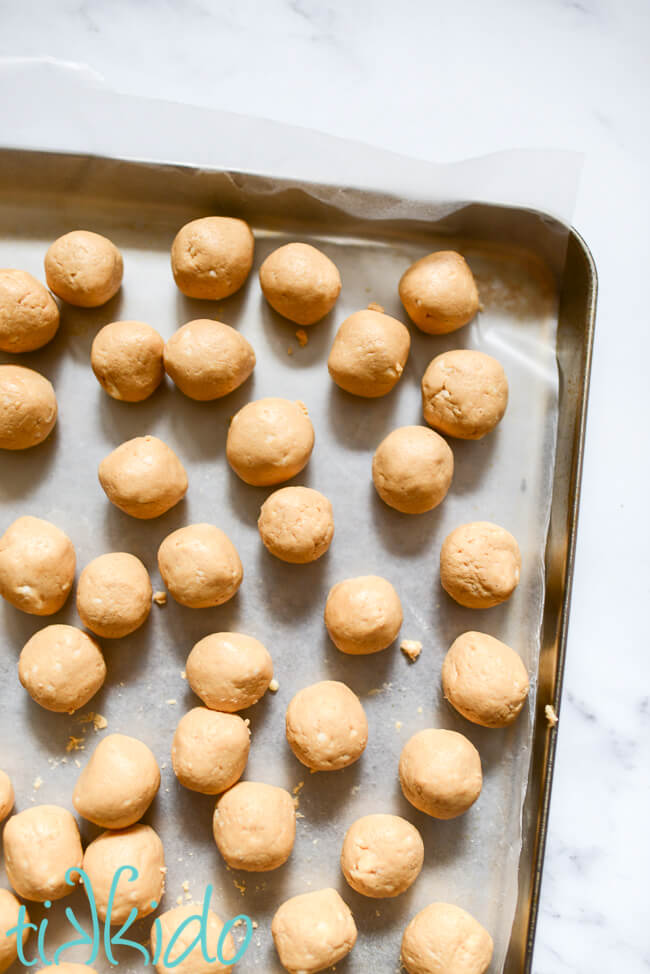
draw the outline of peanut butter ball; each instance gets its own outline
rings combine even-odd
[[[0,822],[4,821],[13,809],[15,800],[14,791],[11,781],[7,773],[0,769]]]
[[[332,966],[349,954],[356,942],[357,930],[352,913],[336,890],[329,888],[296,896],[284,902],[277,911],[273,919],[271,929],[275,945],[281,964],[291,974],[315,974]]]
[[[430,334],[443,334],[455,331],[472,320],[479,308],[479,295],[473,275],[465,259],[455,251],[440,251],[429,254],[417,261],[406,270],[399,283],[399,295],[406,312],[414,323],[424,332]]]
[[[453,818],[467,811],[479,796],[482,786],[482,773],[479,753],[469,740],[463,735],[453,731],[440,729],[428,729],[415,733],[403,747],[399,763],[399,776],[404,797],[417,809],[435,818],[445,820]]]
[[[0,974],[4,973],[16,960],[18,956],[17,941],[17,934],[7,936],[7,932],[17,925],[21,904],[9,890],[0,889]],[[23,927],[22,943],[24,947],[29,937],[30,928]],[[25,910],[25,924],[30,923],[29,914]]]
[[[485,633],[475,632],[465,632],[454,641],[443,662],[442,681],[444,696],[458,712],[474,723],[487,727],[504,727],[515,721],[525,703],[529,690],[529,680],[526,668],[520,656],[506,644]]]
[[[180,783],[188,789],[207,795],[215,795],[225,791],[238,781],[246,767],[250,746],[250,733],[247,723],[235,714],[216,712],[203,707],[197,707],[185,714],[177,726],[172,745],[172,762],[174,771]]]
[[[403,617],[401,602],[392,584],[380,576],[361,576],[340,582],[330,590],[326,603],[324,617],[328,632],[337,649],[349,655],[365,655],[382,651],[393,643],[402,625]]]
[[[181,604],[191,608],[206,608],[223,604],[235,595],[243,580],[243,569],[238,553],[227,535],[214,525],[202,523],[187,526],[173,532],[164,539],[158,550],[158,563],[160,572],[166,585],[174,599]]]
[[[187,474],[177,455],[162,440],[150,435],[127,440],[100,462],[98,474],[100,483],[110,501],[123,512],[139,519],[151,519],[166,513],[184,497],[188,487]]]
[[[87,703],[102,688],[106,675],[106,666],[101,650],[95,641],[80,629],[67,625],[50,625],[34,634],[22,649],[17,667],[20,681],[35,702],[49,711],[72,714]]]
[[[141,626],[149,616],[153,594],[150,579],[146,568],[136,556],[123,552],[113,552],[97,557],[84,568],[79,578],[76,597],[78,613],[85,626],[97,635],[106,638],[120,638],[133,632]]]
[[[160,957],[154,966],[158,974],[165,974],[172,971],[176,974],[215,974],[219,972],[232,970],[231,964],[222,964],[218,959],[218,950],[224,925],[223,921],[211,910],[207,911],[205,927],[205,946],[208,957],[217,959],[209,961],[205,959],[200,941],[190,950],[191,946],[196,940],[199,927],[198,922],[186,923],[190,917],[202,917],[203,908],[194,904],[186,904],[172,909],[160,915],[154,923],[151,930],[151,944],[154,957]],[[225,962],[232,959],[237,953],[232,935],[228,933],[221,943],[221,956]],[[175,934],[186,924],[178,936]],[[188,951],[184,959],[179,959]]]
[[[521,557],[518,545],[514,537],[502,527],[489,522],[472,522],[460,526],[450,533],[443,543],[440,554],[440,577],[443,588],[456,602],[465,607],[479,609],[493,607],[507,600],[513,593],[520,580]]]
[[[411,341],[409,331],[403,323],[385,313],[370,308],[352,314],[341,325],[335,338],[328,360],[328,369],[331,377],[338,386],[351,394],[367,398],[377,398],[390,392],[401,378],[408,358]]]
[[[115,295],[121,286],[123,274],[123,261],[121,253],[111,241],[102,235],[86,230],[76,230],[59,237],[48,249],[45,259],[45,272],[48,285],[52,292],[69,304],[85,308],[93,308],[103,305]]]
[[[298,486],[292,486],[280,489],[271,494],[261,507],[258,527],[263,544],[271,554],[283,561],[294,564],[305,564],[315,561],[329,549],[334,533],[334,523],[332,505],[324,495],[314,489]]]
[[[139,824],[117,831],[105,831],[87,846],[83,859],[83,867],[91,882],[99,918],[103,923],[107,919],[111,888],[115,874],[122,866],[129,866],[138,872],[137,879],[129,869],[123,872],[119,878],[110,914],[110,926],[121,925],[126,921],[132,909],[136,907],[138,919],[148,916],[156,907],[152,904],[159,904],[164,893],[166,869],[162,842],[157,834],[150,826]]]
[[[255,638],[240,633],[222,632],[208,635],[195,644],[186,662],[186,674],[189,685],[209,709],[232,713],[248,708],[257,702],[265,693],[273,676],[273,665],[271,657],[265,646]]]
[[[491,356],[475,350],[459,349],[440,354],[431,361],[423,377],[421,386],[424,418],[429,425],[448,435],[463,439],[474,440],[480,439],[495,428],[504,415],[508,401],[508,384],[502,365]]]
[[[246,483],[256,486],[268,486],[285,482],[298,474],[308,463],[314,444],[314,432],[305,404],[278,398],[265,398],[247,404],[234,415],[229,428],[226,447],[227,458],[233,470]]]
[[[347,882],[358,893],[373,898],[390,898],[400,895],[414,883],[422,869],[424,854],[424,846],[421,836],[415,827],[403,818],[388,814],[372,814],[359,819],[352,824],[345,835],[341,855],[341,868]]]
[[[254,872],[266,872],[280,867],[288,860],[294,845],[296,825],[296,816],[293,798],[285,789],[262,783],[241,781],[228,791],[217,801],[213,821],[213,833],[219,851],[230,868]]]
[[[28,272],[16,269],[0,268],[0,351],[15,353],[29,352],[40,348],[52,340],[58,330],[60,317],[58,307],[49,291]]]
[[[22,366],[0,365],[0,449],[15,450],[25,450],[42,443],[49,435],[56,424],[57,416],[57,400],[51,383],[40,373]]]
[[[259,274],[261,287],[266,299],[274,310],[284,317],[302,326],[311,325],[322,319],[333,307],[341,291],[341,279],[337,267],[323,252],[308,244],[293,242],[276,249],[262,263]]]
[[[432,903],[416,914],[404,931],[401,948],[401,960],[408,974],[476,974],[485,974],[492,960],[493,942],[489,934],[468,912],[454,905],[445,903]]]
[[[108,323],[97,334],[91,346],[91,367],[102,388],[114,399],[131,403],[143,401],[152,395],[162,381],[164,375],[163,360],[164,341],[156,330],[144,322],[131,320]]]
[[[109,734],[100,741],[77,781],[72,798],[73,804],[79,815],[104,829],[121,829],[129,827],[139,821],[149,808],[159,788],[160,782],[160,773],[156,759],[147,745],[135,738],[119,734]]]
[[[226,396],[244,383],[252,373],[256,362],[255,354],[251,345],[237,330],[222,322],[204,319],[198,319],[185,324],[164,344],[164,369],[178,388],[189,398],[200,401],[210,401]]]
[[[358,760],[366,747],[368,732],[367,719],[359,698],[345,684],[335,681],[323,681],[302,689],[293,697],[286,711],[286,732],[287,740],[296,758],[305,766],[315,771],[334,771],[349,766]]]
[[[373,481],[379,495],[386,504],[399,512],[409,514],[420,514],[431,510],[440,504],[447,494],[452,481],[454,464],[452,451],[444,439],[432,430],[422,426],[406,426],[393,431],[379,445],[373,458],[372,471]]]
[[[214,216],[196,219],[186,224],[178,231],[171,248],[171,262],[174,279],[179,290],[188,297],[213,300],[221,300],[235,293],[244,283],[252,267],[254,252],[254,236],[249,226],[244,220],[227,217]]]
[[[68,597],[74,580],[76,561],[74,546],[66,534],[53,524],[45,520],[30,516],[24,516],[14,521],[0,538],[0,595],[17,608],[30,614],[41,616],[50,615],[61,609]]]
[[[83,855],[80,836],[75,819],[67,809],[53,805],[41,805],[31,807],[9,818],[4,828],[3,841],[6,873],[10,883],[19,897],[32,901],[41,902],[60,899],[70,894],[75,886],[66,884],[66,871],[81,866]]]

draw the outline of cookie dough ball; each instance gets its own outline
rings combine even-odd
[[[247,723],[235,714],[217,712],[198,706],[185,714],[177,726],[172,745],[172,762],[174,771],[181,784],[188,789],[207,795],[215,795],[227,790],[239,780],[247,763],[250,746],[250,733]]]
[[[273,665],[271,657],[265,646],[255,638],[244,634],[232,632],[222,632],[208,635],[195,644],[186,662],[186,674],[189,685],[209,709],[233,713],[253,705],[265,694],[273,677]]]
[[[311,325],[322,319],[333,307],[341,291],[341,279],[337,267],[323,252],[308,244],[295,242],[284,245],[272,252],[261,265],[259,274],[261,287],[266,299],[273,309],[284,317],[300,325]]]
[[[233,328],[219,321],[200,319],[185,324],[165,343],[164,356],[165,370],[178,388],[189,398],[200,401],[210,401],[226,396],[244,383],[252,373],[256,363],[255,353],[249,342]]]
[[[325,970],[343,959],[353,949],[357,936],[357,930],[352,913],[336,890],[329,888],[296,896],[284,902],[277,911],[273,919],[271,929],[275,945],[281,964],[291,974],[313,974]]]
[[[51,615],[61,609],[68,597],[74,580],[76,561],[74,546],[66,534],[53,524],[45,520],[30,516],[24,516],[13,522],[0,539],[0,595],[18,609],[37,616]]]
[[[456,330],[471,321],[479,309],[479,295],[473,275],[464,258],[454,251],[440,251],[428,255],[417,261],[406,270],[399,283],[399,295],[406,312],[414,323],[424,332],[430,334],[445,334]]]
[[[51,383],[40,373],[22,366],[0,365],[0,449],[15,450],[24,450],[38,445],[47,438],[56,424],[57,416],[57,400]]]
[[[9,815],[13,808],[15,799],[14,790],[10,779],[6,772],[0,769],[0,823]]]
[[[382,651],[393,643],[401,627],[403,619],[402,605],[398,595],[391,583],[379,576],[362,576],[341,581],[330,590],[326,603],[324,615],[326,628],[337,649],[349,655],[365,655]]]
[[[347,882],[358,893],[373,898],[392,898],[406,891],[416,880],[422,868],[424,855],[424,847],[422,839],[416,828],[402,817],[388,814],[372,814],[359,819],[352,824],[345,835],[341,855],[341,868]]]
[[[79,776],[72,797],[73,804],[79,815],[104,829],[124,829],[138,822],[147,811],[160,786],[160,773],[156,759],[147,745],[135,738],[119,734],[109,734],[98,744],[88,763]]]
[[[47,289],[29,273],[16,269],[0,268],[0,351],[15,353],[29,352],[40,348],[49,342],[55,335],[58,329],[60,319],[58,306]]]
[[[508,384],[502,365],[491,356],[475,350],[459,349],[438,355],[429,364],[422,380],[422,397],[424,418],[429,425],[448,435],[463,439],[477,440],[493,430],[503,417],[508,403]]]
[[[150,435],[129,440],[120,445],[100,463],[98,474],[100,483],[110,501],[123,512],[139,519],[151,519],[166,513],[184,497],[188,487],[187,474],[177,455],[162,440]]]
[[[188,297],[213,300],[221,300],[235,293],[244,283],[252,267],[254,252],[254,236],[249,226],[244,220],[217,216],[197,219],[188,223],[181,228],[174,239],[171,250],[171,262],[174,279],[179,290]]]
[[[464,607],[481,609],[495,606],[507,600],[512,594],[520,579],[521,557],[518,545],[514,537],[502,527],[489,522],[472,522],[458,527],[448,535],[443,543],[440,554],[440,577],[443,588],[454,600]]]
[[[200,942],[190,950],[191,946],[196,940],[199,929],[198,922],[188,923],[189,918],[202,916],[202,907],[190,903],[172,909],[160,915],[154,923],[151,932],[151,942],[153,955],[160,958],[154,966],[158,974],[165,974],[172,971],[176,974],[216,974],[223,971],[232,971],[230,964],[222,964],[218,959],[219,946],[222,959],[226,962],[235,957],[237,953],[232,935],[228,933],[220,944],[224,923],[212,910],[207,910],[205,926],[205,946],[208,957],[217,959],[209,961],[205,959]],[[183,924],[187,924],[179,935],[175,936]],[[178,959],[189,951],[182,961]]]
[[[402,791],[406,799],[417,809],[435,818],[445,820],[453,818],[467,811],[479,796],[482,786],[482,773],[479,752],[463,734],[441,729],[426,729],[412,736],[402,750],[399,763],[399,774]]]
[[[0,889],[0,974],[4,973],[16,960],[18,956],[17,941],[17,934],[7,936],[7,932],[17,925],[21,904],[11,892],[5,889]],[[23,947],[27,942],[30,932],[29,928],[24,927],[22,937]],[[25,910],[25,924],[30,923],[29,914]]]
[[[294,564],[305,564],[317,560],[329,549],[334,533],[334,523],[332,505],[324,495],[313,489],[299,486],[283,488],[272,493],[262,505],[258,522],[258,527],[263,544],[271,554],[283,561]]]
[[[434,902],[419,912],[407,926],[403,936],[401,948],[401,961],[409,974],[480,974],[485,974],[492,959],[493,943],[489,934],[468,912],[454,905]]]
[[[133,632],[145,622],[150,612],[153,592],[147,569],[136,556],[123,552],[103,554],[90,562],[83,570],[79,578],[77,589],[77,609],[83,624],[95,634],[107,638],[120,638]]]
[[[339,387],[352,394],[367,398],[377,398],[390,392],[401,378],[410,350],[410,333],[403,323],[382,312],[372,309],[355,312],[343,322],[336,335],[328,360],[328,367],[331,378]]]
[[[76,230],[59,237],[48,249],[45,259],[45,271],[48,287],[59,297],[70,304],[85,308],[93,308],[103,305],[115,295],[121,286],[123,274],[123,261],[121,253],[109,239],[92,231]]]
[[[235,595],[243,580],[243,568],[237,551],[225,533],[212,524],[201,523],[184,527],[173,532],[164,539],[158,550],[158,565],[165,584],[176,601],[191,608],[214,607],[225,603]]]
[[[103,389],[114,399],[127,402],[140,402],[150,397],[160,384],[164,376],[163,359],[163,340],[156,330],[144,322],[127,320],[113,322],[104,326],[97,334],[91,346],[91,365],[94,373]]]
[[[444,439],[432,430],[422,426],[406,426],[393,431],[379,445],[373,458],[372,471],[373,481],[378,494],[387,505],[402,513],[411,514],[420,514],[431,510],[440,504],[447,494],[452,481],[454,466],[453,453]]]
[[[293,753],[302,764],[315,771],[333,771],[349,766],[358,760],[366,747],[368,735],[367,719],[359,698],[345,684],[335,681],[323,681],[302,689],[293,697],[286,711],[286,737]]]
[[[6,873],[10,883],[18,896],[31,901],[41,902],[60,899],[73,892],[74,886],[66,883],[66,871],[81,867],[83,855],[80,836],[75,819],[69,811],[56,805],[42,805],[31,807],[11,817],[4,828],[3,841]]]
[[[226,450],[228,460],[235,473],[246,483],[256,486],[268,486],[285,482],[298,474],[308,463],[314,444],[314,431],[305,404],[280,398],[265,398],[247,404],[233,416],[228,432]]]
[[[106,667],[103,655],[97,643],[81,629],[67,625],[50,625],[35,633],[24,646],[19,657],[18,674],[21,683],[35,702],[49,711],[72,714],[87,703],[102,688],[106,675]]]
[[[126,921],[132,909],[136,907],[139,919],[148,916],[160,902],[164,893],[165,875],[165,865],[163,845],[158,835],[150,826],[140,824],[118,831],[106,831],[89,844],[83,857],[83,867],[89,877],[95,897],[98,916],[102,922],[106,921],[112,884],[116,872],[125,865],[137,870],[137,879],[130,869],[122,873],[118,881],[110,915],[110,925],[121,925]]]
[[[442,669],[442,683],[444,696],[458,712],[474,723],[487,727],[504,727],[514,722],[523,707],[529,691],[529,680],[527,671],[521,658],[513,649],[488,634],[470,631],[463,634],[456,639],[446,655]]]
[[[230,868],[254,872],[266,872],[280,867],[288,860],[294,845],[296,826],[296,817],[293,797],[284,789],[266,784],[246,781],[237,784],[217,801],[213,821],[213,832],[217,848]]]

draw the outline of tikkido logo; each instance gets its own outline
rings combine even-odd
[[[135,867],[124,865],[116,871],[111,884],[103,930],[98,917],[94,893],[90,879],[82,868],[67,869],[65,880],[68,885],[76,887],[81,877],[87,896],[92,920],[92,935],[85,931],[71,908],[65,910],[66,919],[80,936],[59,946],[50,961],[45,955],[45,936],[49,920],[45,917],[38,926],[27,921],[25,906],[21,905],[16,925],[5,932],[7,937],[16,935],[18,959],[25,968],[35,967],[39,960],[27,960],[24,953],[23,938],[29,930],[38,931],[37,944],[40,962],[47,967],[58,966],[65,951],[78,947],[89,947],[93,949],[85,964],[90,965],[96,961],[102,944],[107,961],[116,967],[118,963],[113,954],[113,947],[128,947],[141,953],[145,966],[162,963],[163,969],[172,970],[179,967],[198,946],[206,963],[213,964],[233,965],[243,957],[251,942],[253,930],[252,920],[242,913],[224,925],[218,941],[216,958],[209,954],[207,939],[209,910],[213,889],[211,885],[207,885],[201,911],[187,917],[183,920],[165,943],[159,917],[154,920],[152,939],[156,946],[152,955],[143,945],[124,937],[137,918],[138,910],[133,906],[126,921],[115,934],[111,934],[111,916],[118,884],[125,873],[128,882],[136,881],[139,874]],[[233,927],[242,923],[245,927],[245,936],[235,955],[227,958],[223,956],[224,944]],[[193,924],[199,924],[196,936],[178,956],[173,955],[179,941],[186,943],[186,930]],[[43,904],[47,910],[53,904],[48,900]],[[152,910],[158,906],[157,901],[151,901]]]

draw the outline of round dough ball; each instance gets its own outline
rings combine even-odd
[[[35,702],[49,711],[72,714],[87,703],[102,688],[106,675],[106,667],[103,655],[95,640],[79,628],[67,625],[50,625],[36,632],[24,646],[19,657],[18,672],[20,681]]]
[[[464,258],[455,251],[439,251],[428,255],[417,261],[406,270],[399,283],[399,296],[410,319],[424,332],[430,334],[445,334],[456,330],[471,321],[479,309],[479,295],[472,272]]]
[[[6,772],[0,769],[0,823],[9,815],[13,808],[15,799],[14,790],[10,779]]]
[[[159,836],[150,826],[139,824],[123,830],[104,832],[88,845],[83,856],[83,867],[89,877],[95,897],[98,916],[103,923],[107,918],[110,893],[115,874],[123,866],[131,866],[139,873],[136,879],[129,870],[122,873],[118,882],[110,915],[110,926],[124,924],[134,906],[138,912],[138,918],[146,917],[156,908],[152,903],[159,904],[164,893],[165,875],[165,864],[163,846]]]
[[[166,585],[174,599],[181,604],[193,608],[214,607],[225,603],[235,595],[243,580],[243,569],[238,553],[227,535],[214,525],[202,523],[184,527],[173,532],[164,539],[158,550],[158,563],[160,572]]]
[[[504,415],[508,401],[508,385],[504,370],[499,362],[491,356],[475,350],[461,349],[439,354],[430,363],[423,377],[421,386],[424,418],[429,425],[448,435],[463,439],[478,440],[495,428]]]
[[[337,649],[349,655],[366,655],[384,650],[394,642],[402,624],[403,618],[402,606],[398,595],[391,583],[379,576],[361,576],[340,582],[331,588],[326,602],[324,616],[326,628]]]
[[[150,397],[160,384],[164,376],[163,359],[164,342],[158,332],[148,324],[139,321],[127,320],[109,323],[98,332],[91,346],[91,365],[94,373],[103,389],[114,399],[127,402],[140,402]]]
[[[263,644],[253,637],[233,632],[222,632],[208,635],[195,644],[186,662],[186,674],[189,685],[209,709],[232,713],[248,708],[257,702],[266,692],[273,676],[273,664],[270,654]]]
[[[3,841],[6,873],[10,883],[17,895],[25,899],[38,902],[61,899],[73,892],[74,886],[66,883],[66,870],[77,868],[82,865],[83,853],[79,832],[75,819],[69,811],[56,805],[41,805],[31,807],[9,818],[4,828]]]
[[[529,680],[526,668],[520,656],[508,646],[490,635],[478,632],[466,632],[456,639],[447,653],[442,668],[442,683],[444,696],[456,710],[473,723],[492,728],[504,727],[514,722],[523,707],[529,691]]]
[[[514,537],[502,527],[489,522],[472,522],[460,526],[450,533],[443,543],[440,554],[440,577],[443,588],[460,605],[470,608],[489,608],[504,602],[511,596],[520,579],[521,557],[518,545]]]
[[[311,325],[322,319],[333,307],[341,291],[341,279],[337,267],[323,252],[308,244],[293,242],[276,249],[262,263],[259,273],[261,287],[266,299],[273,309],[284,317],[300,325]]]
[[[487,931],[466,911],[454,905],[443,903],[432,903],[416,914],[404,931],[401,948],[401,961],[409,974],[480,974],[485,974],[491,962],[493,950],[493,941]]]
[[[203,707],[197,707],[185,714],[177,726],[172,745],[172,762],[174,771],[181,784],[188,789],[207,795],[219,794],[234,785],[242,775],[247,763],[250,746],[250,732],[247,723],[237,715],[213,711]]]
[[[21,904],[9,890],[0,889],[0,974],[4,973],[16,960],[18,956],[17,943],[17,934],[7,936],[7,932],[17,925]],[[23,927],[22,943],[24,947],[29,937],[30,928]],[[30,922],[29,914],[25,909],[25,925]]]
[[[398,816],[387,814],[372,814],[359,819],[352,824],[345,835],[341,855],[341,868],[347,882],[357,892],[370,898],[392,898],[406,891],[416,880],[422,868],[424,856],[424,845],[418,830],[409,822]]]
[[[464,813],[478,799],[482,786],[482,773],[479,753],[469,740],[463,735],[454,731],[439,729],[427,729],[417,733],[409,739],[402,749],[399,764],[399,777],[404,796],[415,808],[435,818],[447,820]]]
[[[291,974],[315,974],[332,966],[349,954],[356,942],[357,931],[352,912],[335,889],[329,888],[292,897],[282,904],[273,917],[271,929],[275,945],[281,964]]]
[[[21,270],[0,268],[0,351],[15,353],[29,352],[40,348],[52,340],[58,330],[60,317],[58,307],[49,291],[29,273]]]
[[[323,681],[302,689],[293,697],[286,711],[286,737],[293,753],[302,764],[315,771],[333,771],[349,766],[358,760],[366,747],[368,735],[368,725],[365,713],[358,697],[345,684],[335,681]]]
[[[453,453],[445,440],[432,430],[422,426],[406,426],[393,431],[380,443],[373,457],[372,470],[373,481],[379,495],[386,504],[399,512],[409,514],[420,514],[431,510],[440,504],[447,494],[452,481],[454,466]]]
[[[107,638],[119,638],[131,633],[140,627],[148,618],[151,608],[153,591],[147,569],[136,556],[123,552],[113,552],[97,557],[84,568],[79,578],[77,589],[77,609],[83,624],[95,634]]]
[[[151,435],[147,435],[126,441],[109,454],[100,464],[98,474],[100,483],[110,501],[122,511],[138,519],[151,519],[166,513],[184,497],[188,487],[187,474],[177,455],[161,440]]]
[[[251,345],[237,330],[222,322],[204,319],[199,319],[190,322],[179,328],[164,346],[164,366],[167,373],[179,389],[189,398],[200,401],[210,401],[226,396],[244,383],[252,373],[256,363],[255,353]]]
[[[15,520],[0,538],[0,595],[18,609],[37,616],[51,615],[62,608],[71,590],[75,575],[76,561],[74,546],[66,534],[53,524],[45,520],[30,516],[25,516]]]
[[[336,335],[328,360],[328,368],[331,378],[339,387],[352,394],[367,398],[376,398],[387,394],[393,389],[401,377],[408,358],[411,341],[409,331],[403,323],[384,313],[371,308],[351,314],[341,325]]]
[[[305,405],[301,402],[295,402],[280,398],[265,398],[247,404],[234,415],[229,428],[226,447],[227,458],[233,470],[246,483],[256,486],[268,486],[285,482],[298,474],[308,463],[314,444],[314,431]]]
[[[22,366],[0,365],[0,449],[15,450],[24,450],[38,445],[48,437],[56,423],[58,410],[56,397],[51,383],[40,373]]]
[[[104,829],[124,829],[138,822],[150,806],[160,786],[160,772],[156,759],[148,746],[135,738],[119,734],[110,734],[100,741],[77,781],[72,797],[73,805],[79,815]]]
[[[213,832],[217,848],[230,868],[254,872],[266,872],[280,867],[288,860],[294,845],[296,826],[296,817],[293,797],[284,789],[267,784],[245,781],[237,784],[217,801],[213,821]]]
[[[178,232],[171,247],[171,262],[173,275],[177,286],[183,294],[192,298],[221,300],[235,293],[244,283],[252,267],[254,252],[254,236],[248,224],[240,219],[216,216],[197,219],[185,224]]]
[[[105,304],[115,295],[121,286],[123,274],[123,261],[121,253],[109,239],[92,231],[76,230],[59,237],[48,249],[45,259],[45,273],[48,286],[60,298],[72,305],[85,308],[94,308]]]
[[[191,916],[202,916],[203,908],[196,905],[186,904],[172,909],[160,915],[154,923],[151,932],[151,944],[154,957],[159,955],[159,960],[154,966],[158,974],[166,974],[172,970],[176,974],[216,974],[223,971],[232,971],[230,964],[222,964],[219,960],[207,961],[204,956],[199,942],[179,964],[178,960],[195,941],[199,931],[199,922],[188,923],[178,937],[174,935]],[[224,923],[212,910],[208,910],[205,925],[205,940],[206,952],[210,958],[218,958],[218,949]],[[228,933],[223,939],[221,946],[221,957],[227,961],[236,956],[237,952],[232,935]],[[167,952],[174,937],[174,942],[168,957]],[[163,943],[158,943],[160,934]]]
[[[59,962],[55,969],[58,974],[98,974],[97,970],[89,967],[85,964],[80,964],[68,962]],[[40,969],[39,974],[51,974],[51,967],[49,967]]]
[[[280,489],[271,494],[261,507],[258,528],[263,543],[271,554],[283,561],[294,564],[305,564],[317,560],[329,549],[334,533],[334,523],[332,505],[324,495],[313,489],[300,486],[292,486]]]

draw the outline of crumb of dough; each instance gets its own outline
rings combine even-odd
[[[381,688],[374,688],[368,691],[368,696],[375,696],[383,693],[392,689],[392,683],[387,683],[383,684]]]
[[[176,902],[179,906],[183,904],[183,899],[182,895],[180,895],[176,898]]]
[[[190,885],[188,880],[187,880],[182,883],[182,886],[183,892],[187,893],[189,890],[189,885]]]
[[[296,811],[295,815],[296,819],[300,819],[304,818],[304,816],[300,811]],[[295,805],[295,801],[294,799],[294,803]]]
[[[75,766],[79,768],[81,768],[81,762],[77,759],[75,757],[74,762]]]
[[[300,781],[293,789],[293,794],[296,795],[301,791],[304,786],[304,781]]]
[[[167,602],[167,593],[162,590],[156,590],[153,595],[153,602],[160,606],[164,606]]]
[[[39,790],[44,782],[40,776],[34,780],[33,785],[33,789],[35,790]]]
[[[415,640],[405,639],[400,644],[400,649],[410,662],[415,662],[421,654],[422,648],[422,642]]]
[[[191,902],[193,898],[191,892],[189,892],[185,894],[185,898],[186,902]]]
[[[252,927],[253,929],[257,929],[259,925],[257,921],[253,920],[252,921]]]
[[[287,349],[287,354],[288,356],[292,356],[293,354],[293,349],[290,345]]]
[[[187,680],[186,670],[182,670],[180,675],[183,680]]]
[[[246,884],[242,882],[242,883],[239,882],[235,879],[233,879],[233,883],[237,889],[238,889],[242,896],[244,896],[246,892]]]
[[[268,688],[273,694],[279,690],[279,684],[277,680],[278,679],[273,678],[270,682]]]
[[[166,704],[170,706],[173,706],[177,704],[177,700],[175,698],[171,698],[166,701]]]
[[[385,311],[384,307],[379,304],[375,302],[368,303],[367,309],[373,311],[383,314]]]
[[[108,726],[108,722],[104,716],[98,713],[93,712],[89,712],[79,717],[79,723],[84,724],[88,724],[92,723],[95,731],[103,730]]]
[[[559,719],[552,705],[548,704],[545,707],[545,715],[548,723],[550,727],[555,727],[558,723]]]
[[[417,709],[417,713],[420,714],[424,713],[423,712],[423,709],[420,705]]]
[[[307,332],[303,329],[298,329],[295,334],[299,344],[301,347],[305,347],[309,340]]]
[[[80,737],[76,737],[71,735],[68,740],[66,747],[66,751],[68,752],[80,750],[84,750],[85,746],[84,739]]]
[[[395,729],[397,732],[401,731],[402,726],[402,722],[400,721],[396,721],[395,724]]]

